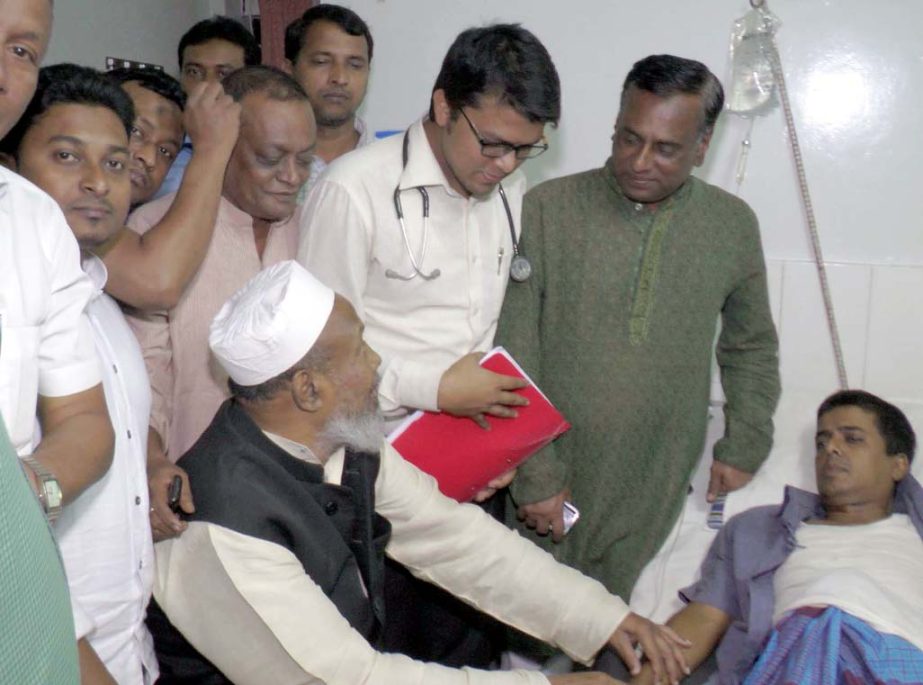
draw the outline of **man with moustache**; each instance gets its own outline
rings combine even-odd
[[[549,181],[528,194],[523,210],[524,248],[533,263],[532,279],[509,286],[497,336],[569,419],[573,430],[526,462],[512,488],[524,534],[539,542],[551,534],[555,557],[602,581],[610,591],[628,596],[643,566],[654,556],[676,520],[704,444],[716,321],[722,320],[716,350],[725,396],[725,436],[716,443],[708,499],[743,486],[765,459],[772,443],[772,416],[779,394],[777,338],[769,307],[765,268],[756,218],[744,202],[690,175],[703,161],[724,96],[717,79],[701,62],[660,54],[636,62],[625,80],[609,160],[603,168]],[[565,538],[561,507],[568,498],[581,510],[581,521]]]
[[[679,594],[688,605],[668,622],[693,643],[687,654],[693,667],[715,651],[721,685],[781,685],[785,683],[918,683],[923,681],[923,595],[919,582],[923,569],[923,488],[910,472],[917,439],[907,417],[895,406],[863,390],[844,390],[827,397],[817,410],[815,468],[818,494],[787,487],[782,505],[757,507],[733,517],[719,533],[703,563],[700,580]],[[635,685],[651,685],[658,681],[647,668],[631,682]]]
[[[222,80],[232,72],[245,66],[260,65],[261,51],[255,37],[239,22],[224,16],[215,16],[195,24],[181,37],[177,50],[181,87],[190,98],[196,87],[204,83],[220,84]],[[193,152],[193,142],[187,136],[164,181],[154,197],[158,198],[178,191]]]
[[[300,208],[296,206],[297,192],[308,176],[315,137],[312,111],[304,91],[291,77],[271,67],[259,66],[242,68],[224,80],[225,91],[241,105],[240,133],[223,178],[223,188],[212,238],[202,265],[176,306],[167,311],[144,314],[136,312],[129,318],[144,351],[153,392],[151,425],[173,462],[195,442],[227,395],[226,376],[210,359],[207,343],[208,324],[223,302],[255,273],[276,262],[292,258],[296,247]],[[167,212],[173,198],[164,197],[137,210],[129,220],[129,227],[143,234]],[[163,521],[154,521],[155,535],[176,534],[177,529]]]
[[[369,341],[383,356],[380,398],[391,431],[412,410],[421,409],[471,417],[486,427],[483,413],[510,418],[526,400],[513,391],[526,385],[524,380],[487,371],[478,364],[483,353],[490,350],[519,237],[519,215],[526,181],[518,166],[546,150],[545,125],[555,125],[560,115],[560,87],[557,73],[547,50],[533,34],[518,25],[501,24],[466,30],[451,45],[434,84],[428,116],[412,125],[402,136],[393,136],[334,161],[306,199],[298,260],[352,303],[365,325]],[[450,665],[488,666],[498,655],[497,638],[488,622],[451,599],[417,583],[398,571],[392,593],[405,596],[406,619],[393,637],[394,649]],[[487,505],[501,519],[503,499],[495,496]]]
[[[311,101],[317,127],[317,144],[310,176],[302,191],[305,195],[330,162],[348,152],[371,143],[373,139],[364,122],[357,114],[366,92],[373,50],[373,40],[367,24],[353,11],[338,5],[324,3],[312,7],[287,27],[285,35],[285,68],[302,85]]]
[[[92,335],[83,311],[92,294],[92,285],[80,268],[78,247],[56,202],[22,178],[0,166],[0,474],[0,595],[3,599],[0,624],[0,682],[27,685],[79,682],[78,654],[64,576],[47,519],[59,513],[62,501],[70,501],[106,472],[111,458],[112,438]],[[30,102],[51,34],[52,10],[51,0],[0,0],[0,138],[5,137]],[[37,410],[45,438],[34,451],[32,443]],[[29,464],[20,463],[20,456],[29,457]]]
[[[148,516],[146,461],[147,427],[152,400],[141,351],[116,302],[103,293],[107,274],[103,262],[91,252],[123,228],[131,197],[129,136],[135,119],[131,99],[119,86],[92,69],[70,65],[44,67],[31,105],[3,143],[12,148],[18,172],[50,195],[60,206],[82,252],[82,266],[95,288],[86,311],[91,323],[96,350],[102,362],[104,393],[115,433],[115,448],[111,469],[66,508],[54,526],[67,574],[85,683],[154,683],[158,674],[152,641],[143,621],[152,586],[153,552]]]
[[[220,407],[208,429],[179,463],[188,471],[199,502],[185,535],[157,544],[156,600],[168,619],[152,608],[154,634],[165,683],[251,684],[323,682],[328,685],[389,684],[613,684],[599,673],[547,677],[537,672],[493,672],[451,669],[376,650],[387,616],[383,587],[384,553],[399,559],[419,576],[459,594],[490,613],[540,637],[557,642],[583,662],[604,644],[611,644],[637,670],[632,641],[639,640],[654,669],[675,683],[683,666],[679,641],[669,632],[636,615],[599,584],[560,564],[471,504],[460,504],[440,494],[435,481],[408,463],[382,439],[377,389],[379,357],[363,340],[363,327],[351,305],[292,261],[262,271],[224,305],[212,324],[208,344],[228,375],[232,397]]]

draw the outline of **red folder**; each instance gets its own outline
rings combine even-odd
[[[491,480],[521,463],[570,428],[569,424],[504,348],[498,346],[486,354],[480,362],[483,367],[501,374],[525,378],[531,384],[518,392],[529,399],[529,406],[517,407],[518,416],[514,419],[485,416],[492,429],[484,430],[469,418],[455,417],[448,414],[419,411],[409,417],[388,436],[389,441],[405,459],[436,478],[442,493],[459,501],[468,501]]]

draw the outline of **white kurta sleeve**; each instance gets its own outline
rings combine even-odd
[[[367,321],[364,305],[375,236],[376,219],[372,216],[371,201],[364,206],[360,199],[353,198],[348,190],[334,181],[322,180],[309,192],[302,215],[301,234],[297,256],[298,262],[324,283],[351,302],[362,322]],[[399,356],[382,354],[381,379],[379,390],[382,410],[387,413],[403,407],[436,411],[439,384],[444,369]]]
[[[386,552],[418,577],[442,587],[488,614],[533,636],[558,646],[577,661],[588,664],[629,612],[628,606],[596,581],[558,562],[550,555],[493,519],[476,506],[459,504],[440,493],[435,480],[404,460],[389,444],[385,443],[381,455],[381,469],[376,485],[376,510],[392,523],[392,537]]]
[[[49,201],[47,215],[41,219],[48,252],[48,272],[51,277],[49,304],[47,316],[41,326],[38,354],[39,372],[38,394],[50,397],[60,397],[87,390],[101,382],[101,375],[90,324],[84,312],[94,290],[92,283],[82,270],[78,246],[59,208]]]
[[[469,669],[458,670],[415,661],[403,655],[378,653],[348,623],[335,606],[305,572],[299,560],[285,547],[203,522],[193,522],[181,537],[156,544],[157,567],[154,595],[161,607],[190,643],[237,685],[309,685],[532,685],[548,685],[547,679],[535,671],[488,672]]]

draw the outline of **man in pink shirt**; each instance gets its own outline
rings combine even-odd
[[[253,66],[241,69],[225,79],[224,88],[241,106],[240,135],[227,167],[213,238],[202,266],[175,307],[167,311],[148,313],[133,312],[129,319],[143,349],[153,393],[151,442],[165,449],[169,459],[176,461],[198,438],[228,394],[226,374],[211,359],[207,342],[209,323],[225,301],[257,272],[275,263],[294,258],[298,240],[299,213],[295,198],[309,174],[316,132],[312,108],[302,88],[291,77],[271,67]],[[170,207],[172,196],[166,196],[139,209],[129,218],[128,226],[141,234],[157,223]],[[155,539],[178,534],[186,526],[166,510],[151,516]]]

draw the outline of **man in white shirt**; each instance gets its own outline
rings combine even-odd
[[[113,438],[101,385],[99,366],[89,325],[83,311],[92,293],[92,285],[80,268],[78,248],[57,205],[33,185],[5,169],[0,169],[0,408],[17,452],[24,461],[29,478],[47,513],[53,516],[105,473],[111,462]],[[23,113],[34,91],[38,70],[50,38],[52,5],[46,0],[5,0],[0,8],[0,39],[3,45],[0,96],[0,136],[5,136]],[[44,438],[38,446],[33,445],[36,409]]]
[[[330,162],[348,152],[371,143],[373,139],[364,122],[356,113],[365,97],[373,50],[373,40],[367,24],[352,10],[335,4],[323,3],[310,8],[285,29],[285,69],[299,82],[311,101],[317,127],[317,139],[310,177],[303,187],[299,201],[303,201],[306,194]]]
[[[304,206],[298,261],[351,302],[364,323],[369,343],[383,356],[380,400],[391,430],[413,409],[440,411],[473,418],[484,425],[483,413],[512,418],[525,399],[511,391],[523,387],[525,381],[484,370],[477,362],[491,346],[518,243],[520,210],[526,182],[518,168],[524,160],[546,151],[544,126],[557,123],[560,113],[560,83],[549,53],[534,35],[517,25],[495,25],[463,31],[450,47],[433,89],[429,116],[411,126],[403,136],[393,136],[336,160],[311,190]],[[498,654],[490,627],[445,596],[423,598],[424,588],[414,590],[393,586],[394,594],[406,595],[405,605],[425,603],[429,608],[414,612],[389,646],[452,665],[488,665]],[[502,496],[489,503],[495,516],[502,518]],[[432,611],[434,619],[421,622]]]
[[[3,491],[0,515],[6,525],[0,550],[0,561],[7,569],[0,578],[0,594],[3,598],[0,680],[24,685],[75,682],[79,676],[78,660],[63,575],[44,522],[22,488],[26,478],[49,516],[59,512],[63,498],[71,500],[106,471],[111,456],[112,434],[105,406],[91,333],[83,312],[92,286],[80,270],[77,246],[55,202],[16,174],[0,167],[0,411],[19,456],[31,457],[31,465],[21,470],[19,460],[11,462],[4,430]],[[52,7],[50,0],[0,0],[0,138],[4,138],[29,103],[51,33]],[[32,440],[37,405],[46,440],[32,453]]]
[[[93,291],[87,310],[96,349],[102,362],[104,392],[115,433],[115,451],[112,465],[106,475],[83,492],[64,511],[54,527],[68,578],[78,639],[88,644],[83,670],[93,675],[84,682],[153,683],[158,674],[151,637],[144,625],[145,609],[151,595],[153,553],[148,514],[148,490],[145,463],[151,395],[141,350],[115,301],[103,293],[107,275],[104,263],[90,252],[123,228],[131,195],[129,137],[134,117],[131,97],[103,74],[84,67],[61,65],[42,69],[33,102],[5,142],[13,148],[18,171],[49,194],[58,203],[83,252],[82,268],[92,281]]]
[[[350,304],[290,260],[263,270],[225,304],[212,324],[209,341],[213,354],[229,375],[232,394],[196,445],[180,461],[196,490],[198,508],[184,536],[158,543],[155,597],[173,626],[163,621],[154,631],[166,683],[324,683],[328,685],[391,684],[612,683],[598,673],[547,677],[535,672],[460,671],[375,650],[388,614],[383,593],[384,553],[397,557],[420,577],[444,587],[503,620],[562,647],[585,664],[603,644],[610,644],[637,670],[632,643],[639,640],[654,669],[676,681],[683,667],[680,642],[668,631],[636,615],[598,583],[561,564],[472,505],[458,503],[440,494],[434,480],[408,463],[382,439],[376,387],[380,357],[362,340],[363,327]]]

